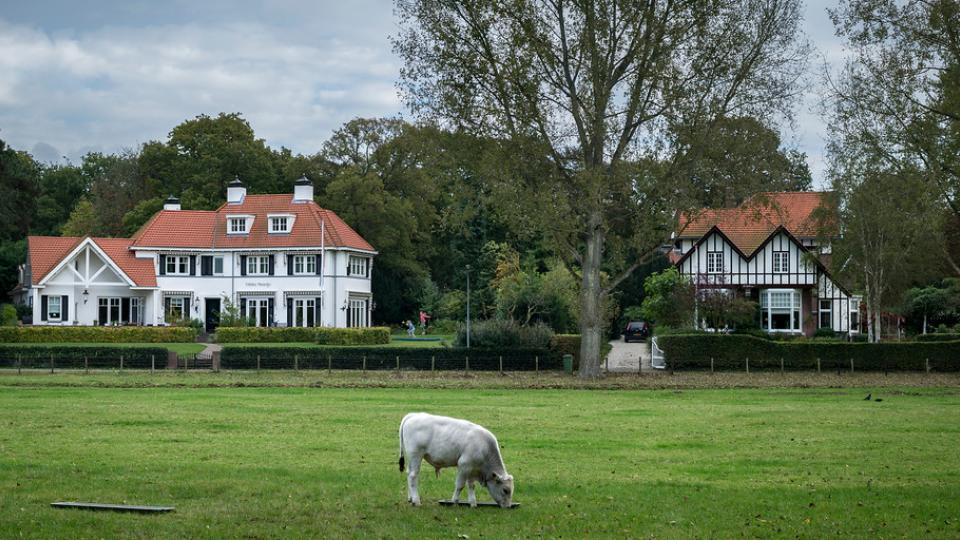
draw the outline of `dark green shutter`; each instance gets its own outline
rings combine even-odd
[[[268,255],[268,274],[272,277],[275,273],[275,258],[276,258],[274,254],[270,254],[272,255]]]
[[[246,276],[247,274],[247,256],[245,255],[241,255],[240,258],[240,263],[241,267],[240,274],[242,276]]]
[[[266,326],[275,326],[275,322],[274,313],[275,302],[274,298],[268,298],[268,310],[267,321]],[[272,255],[271,258],[272,261]]]
[[[294,256],[288,254],[286,258],[287,262],[287,275],[290,276],[294,275]]]
[[[47,313],[48,303],[48,295],[41,295],[41,321],[47,321],[48,319]]]
[[[196,275],[196,257],[195,255],[191,255],[189,261],[190,259],[189,266],[189,275],[193,276]]]
[[[315,255],[314,254],[316,275],[322,275],[321,255]]]
[[[201,257],[201,276],[209,276],[213,274],[213,256],[205,255]]]
[[[61,297],[61,321],[69,321],[69,296],[65,295]]]
[[[159,274],[161,275],[165,275],[166,271],[165,272],[165,267],[166,255],[159,255]]]
[[[188,298],[184,298],[183,305],[184,314],[184,318],[185,320],[189,320],[192,318],[190,314],[190,299]]]
[[[293,298],[287,298],[287,326],[290,327],[294,325],[293,310],[294,301]]]

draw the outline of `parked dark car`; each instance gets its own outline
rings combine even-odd
[[[650,335],[650,326],[647,322],[639,321],[634,321],[627,324],[623,333],[623,338],[624,342],[637,341],[643,341]]]

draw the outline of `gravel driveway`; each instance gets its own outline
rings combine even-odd
[[[608,356],[606,365],[609,372],[638,372],[638,359],[643,361],[642,370],[646,372],[652,371],[650,355],[650,347],[648,343],[644,342],[636,342],[624,343],[621,339],[610,341],[612,349]]]

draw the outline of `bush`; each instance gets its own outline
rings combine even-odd
[[[464,370],[469,357],[469,369],[474,370],[494,371],[499,369],[501,356],[503,361],[503,369],[511,371],[533,371],[538,365],[541,370],[562,370],[561,358],[545,349],[509,348],[500,349],[452,348],[421,349],[415,348],[369,347],[318,348],[235,346],[226,345],[221,354],[221,367],[225,369],[256,369],[258,364],[263,369],[325,369],[329,366],[333,369],[363,369],[365,360],[366,370],[396,370],[398,361],[401,369],[430,370],[432,365],[436,370]]]
[[[923,334],[916,336],[916,341],[929,342],[960,341],[960,333],[935,333],[933,334]]]
[[[198,331],[189,327],[159,327],[137,326],[114,327],[106,326],[31,326],[27,327],[0,327],[0,343],[153,343],[194,342]]]
[[[429,321],[428,330],[428,334],[456,334],[460,322],[452,319],[438,319]]]
[[[689,334],[658,337],[658,344],[664,350],[668,365],[673,369],[709,369],[712,361],[716,370],[745,370],[745,360],[749,358],[750,370],[779,369],[781,358],[785,369],[796,370],[816,370],[819,358],[821,370],[849,370],[852,358],[855,370],[875,371],[890,370],[922,371],[926,369],[926,360],[929,360],[931,371],[960,371],[960,343],[942,342],[937,343],[893,342],[875,344],[832,341],[798,341],[778,342],[756,338],[752,336],[730,335]]]
[[[11,304],[2,304],[0,307],[0,326],[16,326],[18,321],[18,316],[17,309]]]
[[[231,327],[227,328],[218,328],[216,335],[217,343],[267,343],[300,342],[314,342],[324,345],[373,345],[390,343],[390,329],[385,327],[350,328],[303,327]]]
[[[554,355],[562,359],[562,355],[569,354],[573,355],[574,361],[574,370],[579,370],[579,362],[581,342],[581,336],[578,334],[555,334],[550,341],[549,349]]]
[[[54,369],[82,369],[85,365],[91,368],[119,368],[121,356],[124,368],[149,369],[153,363],[158,370],[166,367],[168,351],[162,347],[152,347],[68,346],[34,345],[0,345],[0,367],[47,368],[51,366],[52,357]]]
[[[518,322],[508,319],[491,319],[472,323],[471,328],[471,345],[480,348],[520,348],[545,349],[549,347],[550,341],[554,334],[550,328],[542,323],[529,326],[522,326]],[[466,325],[461,325],[458,329],[455,342],[457,346],[466,346]]]

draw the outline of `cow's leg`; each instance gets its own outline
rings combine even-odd
[[[412,503],[415,506],[421,506],[420,497],[418,491],[418,479],[423,455],[415,453],[409,454],[410,460],[408,467],[408,501]]]
[[[477,501],[475,489],[475,481],[471,478],[467,483],[468,497],[468,501],[471,507],[477,507]]]
[[[455,484],[455,490],[452,499],[454,503],[458,502],[460,494],[466,482],[466,478],[467,474],[462,468],[458,468]]]

